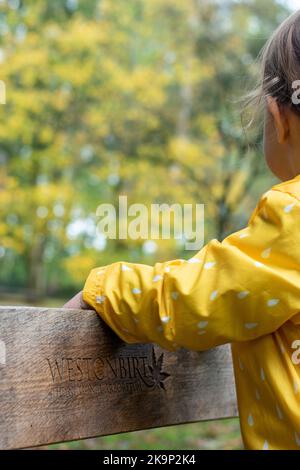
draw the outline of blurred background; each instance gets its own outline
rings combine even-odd
[[[245,226],[260,194],[278,181],[269,172],[263,159],[261,129],[245,133],[241,124],[241,98],[256,82],[258,68],[255,60],[260,49],[276,26],[296,7],[296,1],[262,0],[16,0],[0,0],[0,79],[6,83],[6,104],[0,106],[0,304],[60,306],[81,288],[91,268],[120,260],[150,264],[174,258],[189,258],[195,253],[187,252],[181,240],[107,240],[97,230],[96,207],[102,203],[118,204],[118,195],[127,194],[129,203],[205,203],[205,243],[212,238],[222,239],[227,235]],[[242,447],[238,419],[217,422],[183,425],[52,446],[56,448],[157,449],[237,449]]]

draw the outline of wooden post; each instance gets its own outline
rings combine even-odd
[[[174,354],[151,344],[126,344],[115,335],[93,311],[20,307],[0,307],[0,449],[21,448],[123,432],[198,421],[237,416],[235,391],[230,350],[229,346],[224,346],[202,353],[182,349]]]

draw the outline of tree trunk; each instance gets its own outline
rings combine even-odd
[[[43,235],[38,234],[33,241],[32,247],[28,257],[28,281],[27,286],[28,288],[27,301],[34,302],[41,298],[45,292],[45,284],[44,273],[43,258],[45,245],[45,241]]]

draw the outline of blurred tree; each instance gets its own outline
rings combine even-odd
[[[7,104],[0,107],[0,281],[6,285],[27,286],[34,295],[81,285],[91,267],[121,258],[151,262],[177,256],[192,256],[182,246],[170,241],[159,242],[150,250],[143,252],[144,240],[116,240],[105,243],[96,231],[95,209],[102,201],[117,204],[119,194],[127,194],[130,202],[206,203],[206,236],[221,238],[244,224],[261,186],[266,185],[262,155],[256,145],[248,149],[238,117],[236,100],[245,90],[245,83],[253,81],[256,70],[253,60],[274,27],[288,14],[277,0],[222,1],[212,0],[137,0],[125,1],[27,0],[9,0],[0,2],[0,44],[1,78],[7,84]]]

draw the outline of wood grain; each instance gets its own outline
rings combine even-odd
[[[120,340],[93,311],[15,307],[0,307],[0,449],[6,449],[30,447],[51,443],[183,423],[237,416],[236,401],[230,346],[224,346],[202,353],[182,349],[175,353],[160,349],[157,345],[147,344],[129,345]]]

